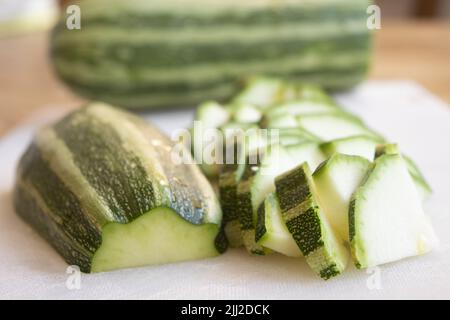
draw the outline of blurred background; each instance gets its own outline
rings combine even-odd
[[[57,106],[68,109],[77,106],[81,100],[64,87],[53,74],[48,58],[48,31],[54,24],[63,1],[51,0],[0,0],[0,137],[22,121],[48,107]],[[377,30],[372,64],[369,79],[411,79],[421,84],[445,101],[450,103],[450,0],[379,0],[375,2],[381,7],[381,30]]]

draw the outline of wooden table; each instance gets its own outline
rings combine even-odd
[[[450,22],[383,22],[382,29],[376,34],[375,49],[370,77],[374,79],[401,79],[408,78],[418,82],[450,104]],[[70,109],[81,103],[81,99],[75,96],[58,81],[52,72],[48,58],[48,42],[47,35],[38,34],[14,38],[0,39],[0,135],[1,136],[33,113],[49,106],[63,105]]]

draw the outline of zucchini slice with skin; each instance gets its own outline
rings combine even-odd
[[[303,164],[277,177],[275,181],[276,190],[276,194],[278,198],[283,219],[285,221],[287,228],[293,237],[310,267],[322,278],[326,280],[341,274],[347,265],[348,255],[347,251],[343,244],[343,240],[334,232],[329,222],[318,201],[315,187],[308,164],[303,162]]]
[[[381,144],[376,147],[375,157],[377,158],[385,154],[396,154],[400,155],[404,161],[407,168],[414,182],[422,200],[424,201],[428,199],[432,193],[432,190],[429,184],[414,161],[409,157],[403,154],[401,154],[397,144],[388,143],[390,144]]]
[[[406,166],[401,156],[397,154],[385,154],[376,159],[374,166],[362,184],[353,195],[350,206],[349,215],[349,230],[352,253],[355,263],[358,268],[370,267],[425,253],[436,247],[438,241],[428,218],[423,212],[421,200]]]
[[[313,177],[316,187],[318,199],[333,228],[339,235],[343,239],[349,243],[349,226],[348,216],[350,201],[353,194],[362,182],[371,168],[371,162],[362,157],[336,153],[318,167],[314,173]]]
[[[17,213],[49,242],[69,264],[78,265],[83,272],[93,272],[210,257],[226,250],[226,243],[220,231],[222,216],[220,207],[213,189],[196,165],[176,164],[172,161],[171,149],[175,146],[167,137],[141,119],[130,114],[101,103],[93,103],[70,114],[52,126],[41,129],[21,159],[18,167],[14,195],[14,203]]]

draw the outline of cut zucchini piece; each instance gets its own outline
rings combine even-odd
[[[424,214],[419,196],[404,161],[400,155],[393,155],[385,154],[375,160],[375,165],[363,183],[357,190],[352,199],[349,212],[350,240],[353,257],[358,268],[364,268],[378,265],[429,252],[437,245],[437,240],[428,217]]]
[[[338,275],[345,269],[348,258],[348,254],[346,249],[343,244],[345,242],[335,234],[327,218],[319,204],[313,181],[308,164],[305,163],[277,177],[275,181],[276,189],[276,194],[278,198],[283,218],[289,231],[293,237],[312,270],[325,280]]]
[[[275,176],[292,166],[292,161],[282,146],[278,145],[270,145],[264,154],[257,158],[258,163],[250,163],[250,156],[247,157],[246,166],[242,179],[238,186],[238,195],[240,212],[239,213],[244,244],[248,252],[254,254],[264,254],[269,251],[257,244],[255,240],[255,228],[257,217],[257,210],[259,206],[264,200],[269,193],[274,191],[273,181]]]
[[[86,272],[169,262],[213,256],[226,249],[226,244],[220,231],[222,213],[213,189],[195,164],[174,164],[171,152],[175,144],[170,139],[138,117],[101,103],[92,103],[71,113],[53,125],[40,130],[19,162],[13,198],[16,212],[54,247],[69,264],[79,266],[81,271]],[[188,150],[184,150],[184,155],[189,156]]]
[[[231,116],[230,112],[220,104],[214,101],[210,101],[203,103],[197,108],[195,116],[195,120],[201,121],[204,128],[217,128],[225,124],[230,120]]]
[[[298,145],[303,143],[314,142],[319,142],[320,140],[316,137],[305,130],[300,128],[283,128],[277,129],[273,128],[267,130],[277,130],[279,138],[279,143],[284,146],[293,145]]]
[[[300,100],[304,100],[313,101],[320,103],[329,104],[327,105],[338,107],[329,94],[319,86],[312,84],[302,84],[297,88],[296,93],[296,98]]]
[[[282,99],[282,93],[284,84],[282,80],[273,78],[257,77],[251,79],[241,93],[240,93],[233,99],[233,103],[251,104],[259,107],[263,109],[278,102]]]
[[[327,161],[321,164],[319,168],[314,172],[313,177],[316,187],[318,199],[322,208],[333,228],[343,240],[349,242],[349,227],[348,214],[351,197],[363,180],[371,167],[371,163],[363,157],[340,154],[336,153],[330,157]]]
[[[265,128],[297,128],[298,126],[297,120],[296,117],[289,114],[283,114],[285,115],[281,115],[268,118],[268,117],[263,118],[263,121],[261,122],[261,126]]]
[[[325,103],[321,101],[314,101],[302,100],[300,101],[293,101],[278,105],[273,106],[265,112],[265,117],[272,118],[288,114],[293,116],[310,114],[327,113],[336,111],[336,106],[329,103]]]
[[[250,167],[252,171],[249,181],[244,182],[239,186],[240,198],[243,202],[240,206],[241,210],[243,230],[248,234],[247,239],[247,244],[246,246],[250,253],[255,246],[254,239],[255,238],[254,229],[257,222],[257,210],[264,201],[267,195],[275,191],[274,178],[301,163],[306,162],[315,167],[324,159],[317,143],[311,143],[304,143],[297,145],[290,145],[285,147],[281,145],[270,145],[260,164],[255,166]]]
[[[245,157],[245,153],[240,150],[241,145],[238,141],[230,147],[234,148],[233,153],[233,159],[232,163],[226,163],[222,166],[219,178],[219,188],[220,200],[222,208],[224,229],[225,235],[231,247],[239,247],[243,245],[241,230],[239,219],[239,211],[237,189],[239,183],[242,177],[245,167],[245,162],[241,161],[238,157]]]
[[[321,146],[322,151],[329,157],[336,153],[359,156],[366,158],[370,161],[374,161],[376,147],[382,140],[375,138],[371,136],[365,136],[357,135],[359,136],[354,136],[338,139],[323,143]]]
[[[240,103],[242,104],[236,104],[229,107],[233,115],[233,119],[235,122],[242,123],[258,123],[261,119],[262,117],[262,113],[260,109],[253,105],[249,104],[244,104]]]
[[[418,167],[413,160],[405,155],[401,154],[402,157],[404,161],[420,195],[422,200],[424,201],[430,197],[432,190],[430,186],[423,175]],[[400,151],[397,144],[383,144],[377,146],[376,151],[376,157],[380,157],[381,155],[388,154],[400,154]]]
[[[378,139],[382,139],[379,135],[366,127],[363,123],[353,117],[348,116],[347,114],[339,113],[331,113],[329,114],[307,115],[297,117],[297,124],[302,128],[312,133],[324,141],[328,141],[357,135],[366,135]]]
[[[304,143],[292,145],[284,146],[287,152],[293,161],[297,165],[307,161],[309,167],[314,169],[318,167],[325,159],[324,155],[320,149],[320,145],[316,142],[304,142]]]
[[[257,243],[272,250],[291,257],[301,257],[302,254],[291,234],[287,228],[281,214],[281,210],[279,206],[278,200],[275,194],[273,192],[267,196],[265,200],[258,209],[258,214],[256,228],[256,239]]]

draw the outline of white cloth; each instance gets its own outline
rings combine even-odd
[[[349,92],[336,97],[349,110],[360,116],[371,126],[386,136],[389,140],[399,143],[403,151],[415,159],[433,187],[434,193],[426,206],[441,242],[440,248],[433,253],[385,265],[373,270],[357,270],[351,265],[342,276],[326,282],[318,278],[311,272],[303,259],[294,259],[275,254],[263,257],[250,256],[242,249],[230,249],[222,256],[205,260],[124,270],[99,274],[81,275],[80,289],[69,290],[65,284],[69,276],[66,272],[67,265],[52,248],[29,227],[16,216],[11,204],[11,192],[17,159],[28,143],[35,127],[60,115],[60,111],[50,111],[14,130],[0,141],[0,298],[111,299],[221,299],[297,299],[330,298],[334,299],[405,298],[450,298],[450,107],[417,85],[407,81],[370,81]],[[144,114],[144,116],[168,133],[175,129],[188,126],[192,118],[193,109]]]

